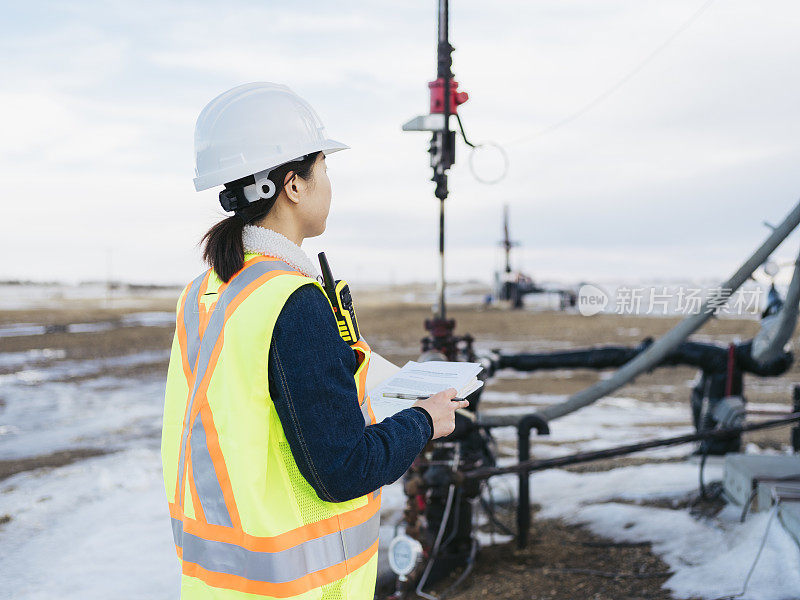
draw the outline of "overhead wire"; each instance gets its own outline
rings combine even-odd
[[[576,111],[537,132],[527,134],[502,144],[492,141],[474,144],[468,140],[459,114],[455,114],[462,138],[466,145],[471,148],[468,161],[471,174],[478,182],[489,185],[498,183],[505,178],[508,172],[510,161],[505,146],[509,146],[539,138],[559,129],[573,122],[602,103],[642,71],[698,19],[716,0],[705,0],[679,27],[623,76]],[[479,176],[474,164],[474,157],[476,150],[483,148],[493,147],[499,152],[503,165],[500,175],[490,178]]]
[[[704,13],[708,10],[715,0],[705,0],[701,6],[697,9],[671,34],[622,77],[576,111],[539,131],[525,135],[505,143],[506,146],[532,140],[543,136],[563,127],[576,120],[606,100],[642,71],[696,21]]]

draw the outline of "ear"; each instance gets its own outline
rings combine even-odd
[[[287,174],[283,188],[286,195],[290,202],[295,204],[299,204],[302,195],[305,191],[305,181],[298,177],[294,171],[291,171]]]

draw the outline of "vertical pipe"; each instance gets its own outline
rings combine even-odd
[[[439,318],[446,319],[445,292],[445,254],[444,250],[445,230],[444,208],[445,204],[443,197],[440,201],[440,207],[439,230],[440,228],[439,243],[440,274],[439,283]]]
[[[530,506],[529,471],[519,472],[519,485],[517,515],[517,544],[520,549],[527,547],[530,525]],[[539,435],[549,434],[549,427],[546,422],[535,414],[524,416],[518,423],[518,457],[520,464],[530,459],[530,431],[534,427]]]
[[[444,104],[443,109],[444,122],[440,135],[442,161],[434,168],[444,182],[437,180],[437,195],[440,201],[439,238],[439,258],[440,262],[439,285],[439,299],[438,318],[446,319],[445,292],[445,266],[444,243],[445,230],[444,211],[444,200],[447,194],[446,188],[445,161],[448,152],[450,105],[450,81],[452,77],[451,67],[452,63],[451,53],[452,49],[449,43],[449,13],[448,0],[439,0],[438,13],[437,77],[444,84],[443,95]]]
[[[530,524],[529,475],[528,471],[519,473],[517,519],[517,545],[519,549],[525,548],[527,546]],[[530,425],[524,425],[521,421],[518,430],[518,459],[520,463],[528,460],[530,445],[529,439]]]
[[[448,41],[449,32],[448,21],[449,16],[448,11],[448,0],[439,0],[439,41],[440,43]]]
[[[439,45],[437,50],[438,56],[437,77],[444,79],[444,86],[443,93],[444,105],[443,109],[444,117],[444,123],[442,132],[444,145],[449,129],[450,105],[450,81],[453,77],[452,72],[452,60],[451,53],[452,49],[449,43],[449,13],[448,0],[440,0],[439,13]]]

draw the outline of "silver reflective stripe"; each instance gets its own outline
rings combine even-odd
[[[199,348],[199,358],[194,376],[194,385],[187,407],[185,418],[178,467],[178,491],[182,490],[184,484],[183,479],[185,468],[185,454],[188,434],[190,430],[189,421],[198,389],[207,371],[215,345],[222,331],[225,321],[225,314],[228,306],[247,286],[260,277],[271,271],[279,270],[294,271],[290,266],[281,261],[259,261],[245,268],[234,277],[218,299],[209,319],[208,325],[202,339],[199,338],[199,329],[187,330],[187,341],[196,338],[196,343]],[[189,341],[186,347],[190,347],[193,342]]]
[[[371,419],[369,413],[367,399],[365,398],[364,402],[360,406],[363,417],[365,421],[365,425],[371,425]]]
[[[254,581],[273,583],[286,583],[300,578],[310,573],[336,565],[369,549],[378,539],[380,516],[378,511],[372,517],[362,524],[306,541],[293,547],[277,552],[261,552],[251,551],[234,544],[204,539],[188,533],[182,532],[183,560],[197,564],[207,570],[234,575]]]
[[[206,433],[199,413],[195,419],[190,440],[192,467],[195,486],[206,521],[211,524],[232,527],[232,522],[208,448]]]
[[[202,274],[193,281],[187,294],[187,298],[184,307],[184,326],[187,337],[187,355],[190,372],[194,372],[199,346],[199,338],[197,334],[199,330],[199,289],[206,275]]]
[[[171,517],[172,531],[175,545],[179,547],[183,547],[182,546],[183,524],[181,520]]]

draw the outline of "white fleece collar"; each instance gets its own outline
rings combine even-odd
[[[322,281],[319,271],[300,247],[285,236],[273,230],[254,225],[246,224],[243,229],[242,240],[245,252],[251,252],[276,257],[307,276]]]

